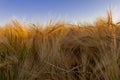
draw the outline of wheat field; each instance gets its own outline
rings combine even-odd
[[[83,24],[79,25],[63,23],[58,22],[54,24],[48,24],[45,26],[37,25],[33,24],[27,25],[20,23],[16,20],[15,20],[11,23],[0,27],[0,80],[120,80],[120,25],[112,22],[112,17],[110,13],[108,13],[107,18],[100,18],[96,20],[93,24]]]

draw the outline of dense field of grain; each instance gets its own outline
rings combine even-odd
[[[43,27],[43,26],[32,24],[27,25],[20,23],[17,21],[13,21],[13,23],[0,27],[0,80],[120,80],[120,25],[112,22],[112,18],[110,14],[108,14],[108,17],[104,19],[105,18],[100,18],[95,21],[94,24],[85,24],[77,25],[65,23],[63,23],[47,24],[47,25]]]

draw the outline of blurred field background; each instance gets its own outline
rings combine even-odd
[[[57,22],[53,24],[47,24],[44,27],[40,25],[32,24],[27,25],[25,24],[20,23],[16,20],[9,24],[3,25],[5,26],[0,27],[0,80],[120,80],[120,27],[119,22],[117,23],[113,23],[112,20],[112,16],[111,12],[108,12],[107,17],[103,18],[102,17],[97,19],[93,24],[85,23],[77,25]]]

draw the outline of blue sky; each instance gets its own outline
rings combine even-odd
[[[111,5],[114,12],[116,18],[114,19],[117,19],[120,13],[120,1],[118,0],[0,0],[0,24],[3,24],[9,22],[11,19],[16,18],[21,21],[23,21],[25,20],[29,22],[46,22],[51,19],[51,18],[56,20],[61,19],[66,20],[72,22],[88,21],[92,21],[92,20],[96,19],[97,16],[101,16],[106,14],[106,12],[110,5]]]

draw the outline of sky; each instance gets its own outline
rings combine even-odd
[[[50,20],[50,19],[57,20],[66,20],[70,22],[74,22],[87,21],[92,21],[96,19],[96,17],[101,16],[105,16],[107,11],[110,6],[112,7],[113,14],[114,16],[114,20],[117,21],[120,17],[120,0],[0,0],[0,25],[7,23],[13,19],[18,19],[19,21],[36,22],[40,22],[38,23],[45,22],[46,22]]]

